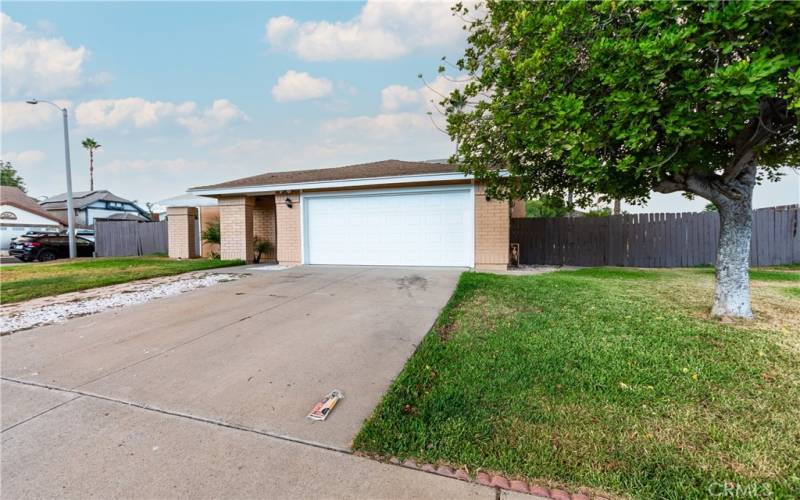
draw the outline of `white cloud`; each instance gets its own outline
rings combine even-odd
[[[178,103],[159,101],[150,101],[136,96],[121,99],[95,100],[82,103],[76,108],[76,116],[79,126],[112,128],[123,126],[132,126],[139,128],[155,126],[164,120],[173,120],[194,134],[205,134],[222,129],[226,125],[239,121],[244,121],[249,119],[245,113],[227,99],[215,100],[212,105],[201,112],[197,112],[197,104],[192,101]]]
[[[382,89],[382,111],[394,111],[402,109],[417,108],[427,111],[437,112],[440,101],[456,89],[463,89],[467,83],[464,78],[459,77],[453,78],[440,75],[431,82],[416,89],[401,85],[393,85]]]
[[[16,22],[4,13],[0,13],[0,20],[3,38],[3,48],[1,58],[3,94],[10,96],[34,97],[38,94],[50,94],[75,88],[84,83],[83,66],[89,56],[89,51],[83,46],[76,48],[70,47],[63,39],[38,36],[30,31],[22,24]]]
[[[196,103],[189,101],[178,104],[169,102],[155,101],[150,101],[137,97],[130,97],[121,99],[94,100],[82,103],[78,106],[75,112],[78,124],[82,126],[109,127],[117,127],[123,125],[132,125],[139,128],[155,125],[161,120],[165,118],[191,114],[196,108]]]
[[[395,144],[426,144],[432,146],[446,146],[451,141],[443,131],[446,127],[445,118],[441,114],[437,104],[454,89],[464,87],[467,83],[457,78],[449,78],[442,75],[431,82],[416,89],[403,85],[392,85],[381,90],[381,113],[376,115],[366,115],[338,118],[324,122],[321,128],[323,132],[343,140],[354,141],[364,137]]]
[[[11,162],[16,167],[27,167],[34,166],[42,162],[46,158],[46,154],[44,152],[37,150],[25,150],[27,151],[15,152],[2,152],[2,160]]]
[[[164,160],[158,159],[116,160],[103,164],[103,170],[117,174],[143,172],[158,172],[181,173],[191,172],[201,170],[207,170],[212,168],[212,164],[205,160],[199,161],[189,160],[182,158]]]
[[[59,112],[47,103],[41,103],[37,105],[31,105],[23,101],[7,101],[0,103],[0,113],[2,116],[2,130],[4,133],[36,129],[52,124],[57,123],[60,118]],[[59,106],[68,108],[72,104],[68,101],[55,101]]]
[[[291,38],[296,30],[297,30],[298,24],[295,20],[287,16],[280,16],[269,19],[266,26],[266,39],[273,47],[280,48],[287,48]]]
[[[420,92],[403,85],[392,85],[381,90],[381,109],[385,111],[394,111],[416,105],[420,103],[421,97]]]
[[[202,115],[194,116],[178,117],[177,122],[189,129],[194,134],[205,134],[219,130],[232,123],[249,120],[249,118],[242,110],[226,99],[218,99],[213,102],[212,106],[204,110]]]
[[[279,78],[276,84],[272,89],[272,94],[276,101],[281,102],[316,99],[328,95],[332,91],[333,85],[329,80],[322,78],[315,78],[304,72],[297,72],[293,70],[289,70]]]
[[[462,29],[463,21],[451,13],[452,3],[441,1],[415,2],[388,2],[369,0],[356,18],[343,22],[313,21],[300,23],[287,16],[271,18],[266,24],[266,38],[274,49],[289,50],[304,60],[325,61],[344,59],[389,59],[405,55],[416,49],[435,47],[452,47],[463,43],[466,35]]]
[[[322,124],[322,131],[327,133],[340,134],[352,137],[368,137],[372,139],[393,140],[400,141],[413,133],[422,131],[432,133],[438,133],[435,129],[428,116],[422,113],[387,113],[373,116],[342,117],[327,121]]]

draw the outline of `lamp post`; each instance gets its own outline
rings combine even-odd
[[[71,165],[69,144],[68,123],[68,112],[66,108],[62,108],[53,102],[44,100],[31,99],[25,102],[34,106],[39,103],[47,103],[62,111],[63,121],[65,156],[67,196],[67,210],[68,228],[69,250],[70,258],[76,258],[77,254],[76,245],[73,199],[71,175]]]

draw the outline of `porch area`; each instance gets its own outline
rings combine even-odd
[[[301,263],[300,248],[300,204],[299,196],[293,192],[281,195],[250,195],[218,197],[220,232],[220,244],[219,251],[221,259],[239,259],[249,263],[254,262],[257,254],[256,246],[259,241],[269,242],[269,251],[261,254],[260,263],[278,262],[283,265],[295,265]],[[199,258],[197,241],[202,238],[198,222],[198,209],[194,207],[168,207],[169,231],[169,256],[173,258]]]

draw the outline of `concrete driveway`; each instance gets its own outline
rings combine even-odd
[[[327,496],[363,496],[367,497],[495,495],[491,489],[373,462],[347,453],[353,438],[449,298],[462,270],[420,268],[326,267],[313,266],[274,272],[254,271],[247,278],[132,307],[107,312],[2,337],[2,475],[4,496],[203,496],[269,496],[269,491],[288,497]],[[342,389],[346,397],[324,423],[304,418],[315,401],[332,388]]]

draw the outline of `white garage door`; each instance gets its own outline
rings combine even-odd
[[[410,192],[398,190],[375,193],[328,195],[304,195],[304,225],[306,262],[312,264],[442,266],[473,266],[473,202],[470,188]]]

